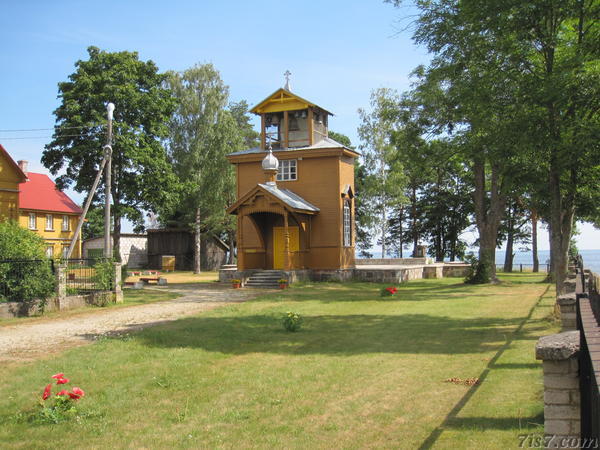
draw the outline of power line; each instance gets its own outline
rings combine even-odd
[[[24,132],[45,131],[54,130],[57,128],[33,128],[29,129],[8,129],[0,130],[0,132]],[[88,126],[80,126],[62,127],[63,126],[59,127],[60,130],[71,129],[75,129],[88,128]],[[89,126],[89,128],[101,126],[101,124],[93,124]]]
[[[0,137],[0,140],[13,140],[34,139],[44,139],[51,138],[54,136],[51,135],[47,136],[40,136],[18,137]],[[83,136],[89,137],[89,135],[87,134],[76,134],[72,135],[61,135],[59,136],[60,138],[65,137],[85,137]]]

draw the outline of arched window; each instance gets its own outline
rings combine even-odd
[[[352,238],[351,215],[351,204],[349,200],[343,202],[343,244],[346,248],[352,246]]]

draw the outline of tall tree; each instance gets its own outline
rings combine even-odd
[[[56,122],[53,139],[45,148],[41,161],[54,175],[65,169],[64,173],[57,178],[57,186],[62,189],[72,185],[76,192],[89,192],[103,156],[103,146],[105,142],[106,105],[109,101],[115,104],[114,123],[112,178],[114,256],[119,259],[120,238],[122,218],[128,218],[138,230],[143,228],[145,211],[155,211],[166,206],[172,199],[177,183],[161,140],[167,136],[167,123],[175,104],[168,90],[162,87],[165,77],[152,61],[140,61],[137,52],[106,52],[94,47],[88,47],[89,60],[76,61],[76,71],[69,76],[69,81],[58,83],[60,106],[54,111]],[[98,190],[95,200],[96,204],[104,199],[104,187]]]
[[[360,256],[364,258],[370,258],[373,256],[370,250],[372,246],[372,236],[371,232],[373,217],[373,211],[366,192],[368,183],[367,179],[368,175],[364,166],[356,158],[354,167],[355,193],[355,244]],[[328,135],[329,137],[350,149],[355,149],[349,137],[341,133],[329,130]]]
[[[402,198],[402,189],[404,184],[403,173],[395,155],[396,149],[391,140],[393,131],[396,126],[398,95],[395,91],[387,88],[380,88],[371,92],[371,112],[359,108],[361,123],[357,131],[362,142],[360,148],[363,152],[363,160],[366,173],[363,198],[371,203],[374,213],[373,220],[379,242],[381,246],[381,257],[385,259],[388,248],[388,223],[390,209],[396,205]]]
[[[597,156],[600,150],[598,137],[600,102],[600,2],[596,0],[539,0],[530,2],[474,0],[469,2],[454,0],[418,0],[417,4],[421,11],[415,35],[416,41],[427,44],[437,60],[458,62],[462,59],[488,61],[490,55],[496,55],[503,64],[495,67],[497,86],[504,85],[507,96],[494,97],[499,100],[510,97],[518,108],[498,118],[506,125],[512,121],[516,126],[506,135],[516,140],[522,152],[529,152],[526,167],[543,166],[548,187],[552,266],[555,275],[557,292],[562,292],[567,269],[567,257],[575,214],[585,217],[597,216],[597,206],[587,203],[591,210],[584,211],[582,200],[592,192],[598,192],[598,178],[593,176],[598,172]],[[480,78],[490,71],[484,67],[465,72],[466,66],[455,66],[457,75]],[[481,103],[494,118],[497,102],[487,101]],[[487,90],[478,89],[473,91],[485,98]],[[479,45],[480,41],[491,44],[486,51]]]
[[[214,234],[225,231],[233,226],[223,212],[234,196],[233,169],[226,159],[226,154],[241,149],[245,140],[250,143],[254,136],[245,129],[245,103],[233,104],[233,113],[226,109],[228,98],[228,88],[223,82],[219,73],[211,63],[195,66],[181,73],[170,72],[166,84],[177,100],[177,108],[170,121],[169,154],[177,175],[183,180],[183,187],[174,209],[163,212],[163,221],[174,220],[194,230],[195,239],[194,252],[194,273],[201,273],[201,231],[207,231]]]

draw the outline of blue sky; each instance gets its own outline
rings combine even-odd
[[[381,86],[403,90],[409,87],[409,74],[417,65],[426,63],[429,58],[424,49],[416,47],[410,39],[410,32],[401,32],[414,12],[409,8],[399,10],[380,0],[330,0],[318,2],[264,1],[108,1],[98,2],[70,1],[22,1],[18,2],[4,1],[0,18],[0,54],[2,58],[0,77],[0,130],[52,128],[54,123],[53,110],[58,106],[57,83],[67,80],[77,60],[87,58],[86,48],[91,45],[110,51],[137,51],[143,60],[151,59],[163,70],[183,70],[197,63],[213,62],[230,88],[231,101],[246,100],[252,106],[283,85],[285,70],[292,71],[291,86],[293,91],[333,112],[330,129],[346,134],[357,144],[358,107],[368,107],[370,91]],[[14,158],[29,160],[31,172],[47,172],[40,163],[43,147],[50,139],[51,129],[32,132],[0,132],[0,142]],[[582,248],[600,248],[596,243],[600,233],[586,226],[579,240]],[[75,201],[81,201],[79,195],[72,195]]]

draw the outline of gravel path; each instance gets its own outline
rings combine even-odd
[[[103,310],[96,309],[88,313],[66,318],[49,319],[45,321],[26,324],[19,324],[0,327],[0,363],[32,360],[44,355],[64,350],[67,348],[92,342],[100,336],[131,331],[174,320],[218,307],[226,304],[245,301],[265,292],[257,289],[233,289],[212,285],[187,285],[169,286],[166,290],[182,294],[182,296],[172,300],[157,302],[145,305]]]

